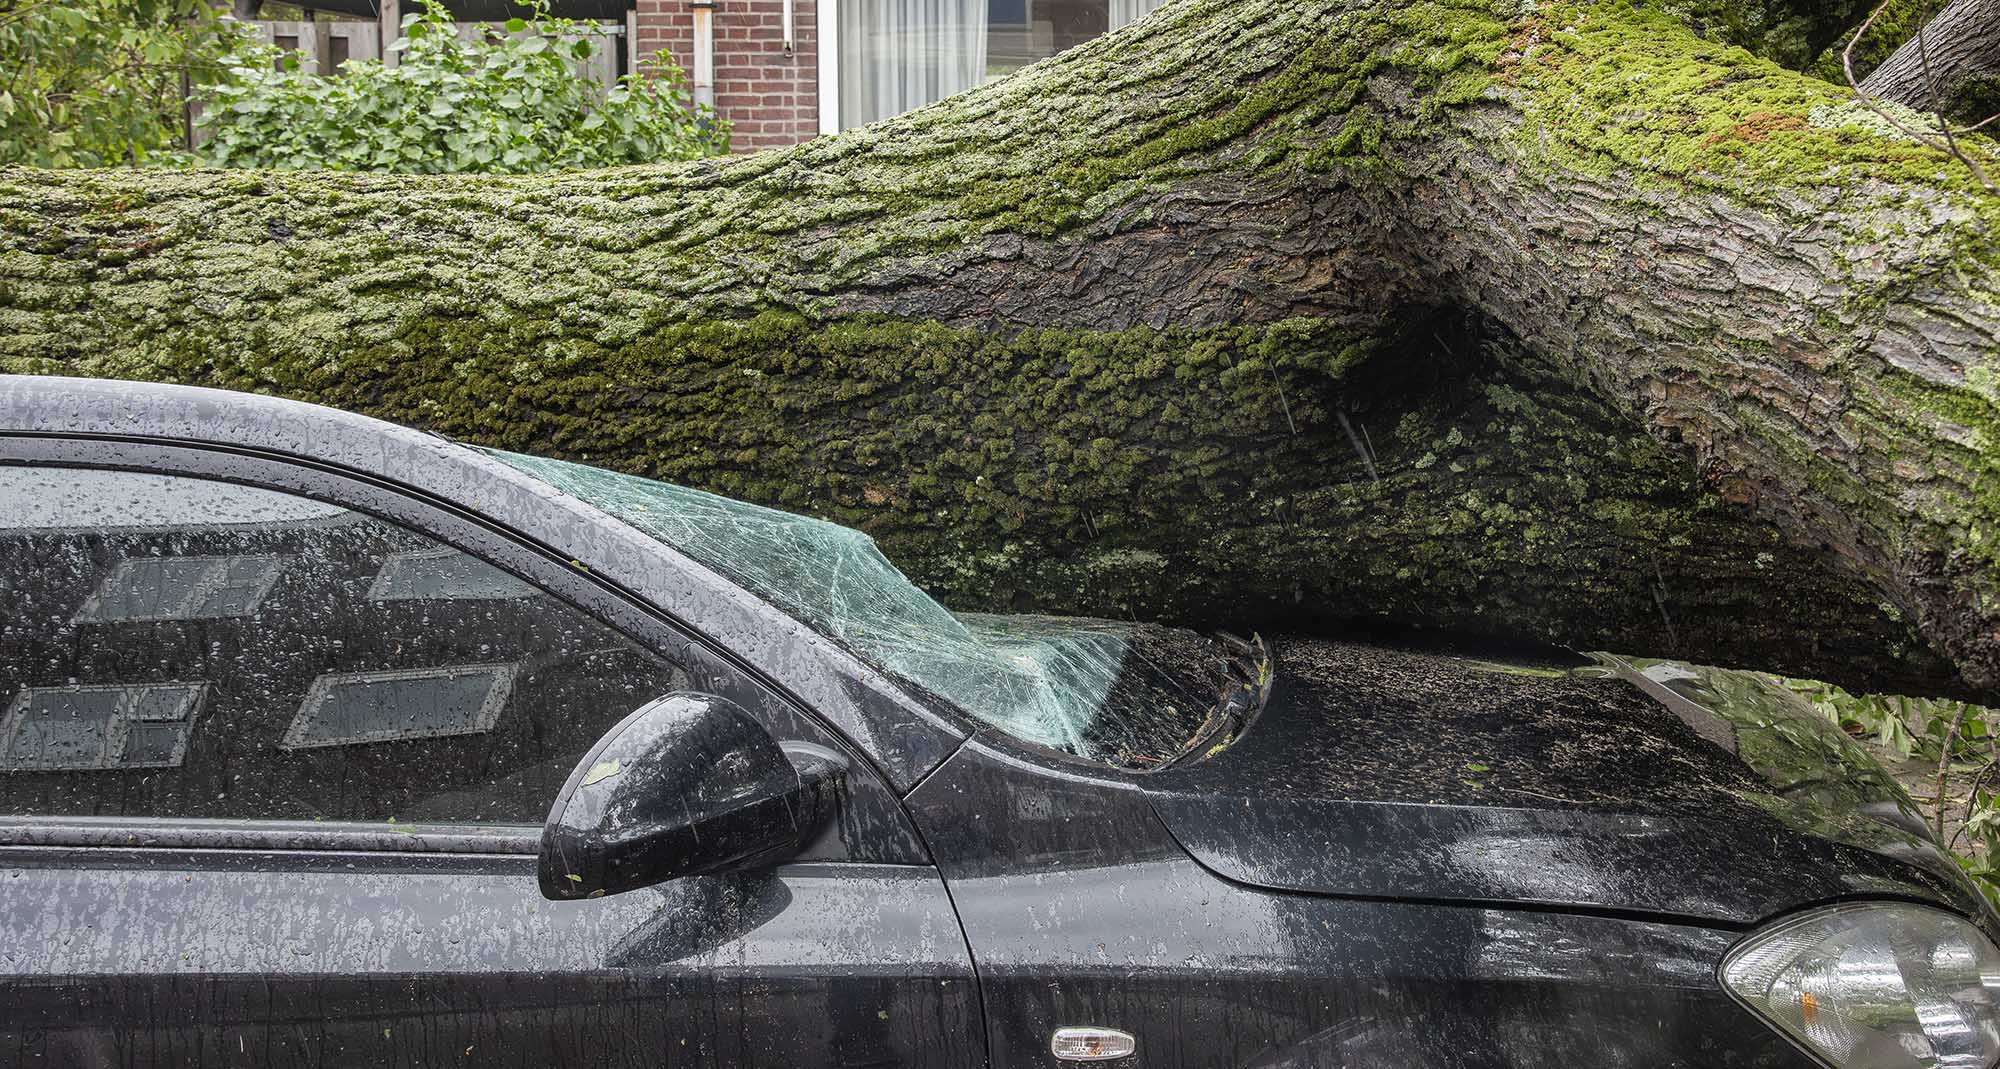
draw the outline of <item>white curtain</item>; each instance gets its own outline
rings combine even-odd
[[[847,128],[904,112],[983,83],[986,74],[987,0],[839,0],[839,104],[841,127]]]
[[[1144,16],[1162,5],[1166,0],[1110,0],[1110,11],[1109,28],[1114,31]]]

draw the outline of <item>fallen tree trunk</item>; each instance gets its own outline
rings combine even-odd
[[[2000,76],[2000,0],[1954,0],[1861,81],[1860,88],[1865,94],[1926,111],[1947,111],[1956,94],[1971,80]]]
[[[7,173],[0,177],[0,356],[10,369],[157,378],[261,389],[345,405],[469,438],[606,463],[866,526],[903,566],[959,604],[1251,622],[1282,616],[1468,627],[1777,669],[1902,690],[2000,694],[1993,451],[2000,205],[1926,149],[1873,133],[1839,89],[1697,39],[1664,16],[1617,5],[1406,3],[1180,0],[1136,26],[943,104],[796,149],[728,161],[529,179],[230,173]]]

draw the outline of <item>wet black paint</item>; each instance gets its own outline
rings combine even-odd
[[[1836,784],[1800,774],[1847,760],[1838,740],[1718,678],[1672,681],[1655,667],[1275,638],[1269,699],[1214,735],[1180,708],[1147,721],[1128,753],[1149,755],[1193,726],[1206,745],[1168,769],[1115,768],[981,732],[690,560],[517,472],[437,438],[307,406],[193,389],[0,377],[0,464],[115,468],[253,485],[333,503],[383,523],[380,546],[408,536],[461,551],[538,590],[548,609],[501,628],[534,645],[598,658],[593,687],[637,665],[669,665],[672,685],[738,706],[794,763],[802,743],[844,764],[831,820],[787,864],[674,879],[602,898],[549,903],[535,882],[541,827],[521,822],[520,805],[440,811],[442,823],[389,824],[378,809],[320,822],[251,777],[232,796],[271,798],[271,811],[127,804],[143,793],[97,792],[86,807],[14,801],[0,819],[0,1063],[31,1065],[1051,1065],[1048,1036],[1060,1024],[1113,1026],[1140,1037],[1131,1066],[1804,1068],[1812,1063],[1724,994],[1713,970],[1747,926],[1832,897],[1889,896],[1932,901],[1994,926],[1989,911],[1863,764]],[[141,665],[209,659],[231,611],[264,579],[307,612],[394,578],[333,555],[317,601],[254,562],[212,578],[207,622],[138,621],[166,645],[133,649]],[[67,606],[34,638],[46,667],[120,656],[117,643],[88,645]],[[272,692],[264,722],[249,691],[237,696],[244,729],[278,740],[306,698]],[[95,549],[80,556],[70,585],[97,590],[119,562]],[[575,763],[625,707],[544,755]],[[471,734],[355,742],[358,747],[444,747]],[[408,769],[449,786],[448,748]],[[1137,680],[1120,701],[1144,706],[1153,685]],[[453,572],[491,595],[506,584]]]
[[[591,898],[649,887],[684,876],[763,869],[798,855],[832,811],[846,765],[833,752],[799,747],[797,758],[786,752],[761,724],[734,703],[714,695],[675,692],[641,708],[612,729],[579,762],[554,801],[542,840],[538,877],[541,893],[552,901]]]
[[[1287,636],[1276,641],[1278,681],[1266,710],[1243,739],[1210,759],[1145,778],[1143,788],[1180,843],[1212,870],[1248,884],[1287,890],[1477,902],[1522,902],[1748,923],[1815,902],[1866,893],[1928,899],[1984,920],[1991,915],[1945,853],[1900,823],[1869,819],[1875,805],[1897,814],[1892,783],[1851,779],[1852,792],[1799,796],[1769,778],[1785,768],[1758,768],[1628,682],[1583,659],[1538,661],[1474,650],[1422,651]],[[1812,746],[1827,726],[1802,705],[1782,724]],[[1829,758],[1809,751],[1794,761],[1827,770]],[[1759,759],[1790,737],[1771,733]]]

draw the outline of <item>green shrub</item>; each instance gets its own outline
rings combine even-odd
[[[338,78],[303,74],[295,59],[263,47],[244,47],[234,57],[229,79],[206,90],[201,124],[211,135],[199,152],[208,163],[233,167],[380,171],[517,173],[693,158],[725,151],[728,133],[708,109],[690,106],[684,75],[664,51],[654,56],[654,78],[628,74],[609,90],[578,77],[571,65],[599,47],[593,25],[549,17],[542,6],[505,24],[509,34],[462,40],[442,5],[424,0],[422,10],[404,17],[400,65],[349,60]]]
[[[14,4],[0,3],[0,163],[52,167],[84,167],[185,162],[185,87],[221,78],[224,64],[244,43],[206,0],[28,0]]]
[[[2000,908],[2000,711],[1961,701],[1850,693],[1843,689],[1815,681],[1789,680],[1787,684],[1848,734],[1871,743],[1878,756],[1892,760],[1895,756],[1922,761],[1929,790],[1912,789],[1917,804],[1928,811],[1933,830],[1994,904]]]

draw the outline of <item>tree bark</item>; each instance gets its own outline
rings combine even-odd
[[[1945,158],[1873,131],[1837,88],[1700,40],[1661,14],[1620,5],[1258,0],[1180,0],[1130,28],[945,103],[799,148],[733,160],[523,179],[302,174],[11,171],[0,176],[0,358],[10,370],[154,378],[261,389],[353,407],[467,438],[605,463],[862,525],[907,569],[960,606],[1082,611],[1268,626],[1277,619],[1462,627],[1767,668],[1907,691],[2000,696],[1996,332],[2000,332],[2000,206]]]
[[[1954,0],[1859,84],[1864,93],[1924,111],[1945,111],[1961,86],[1973,79],[2000,76],[2000,0]]]

